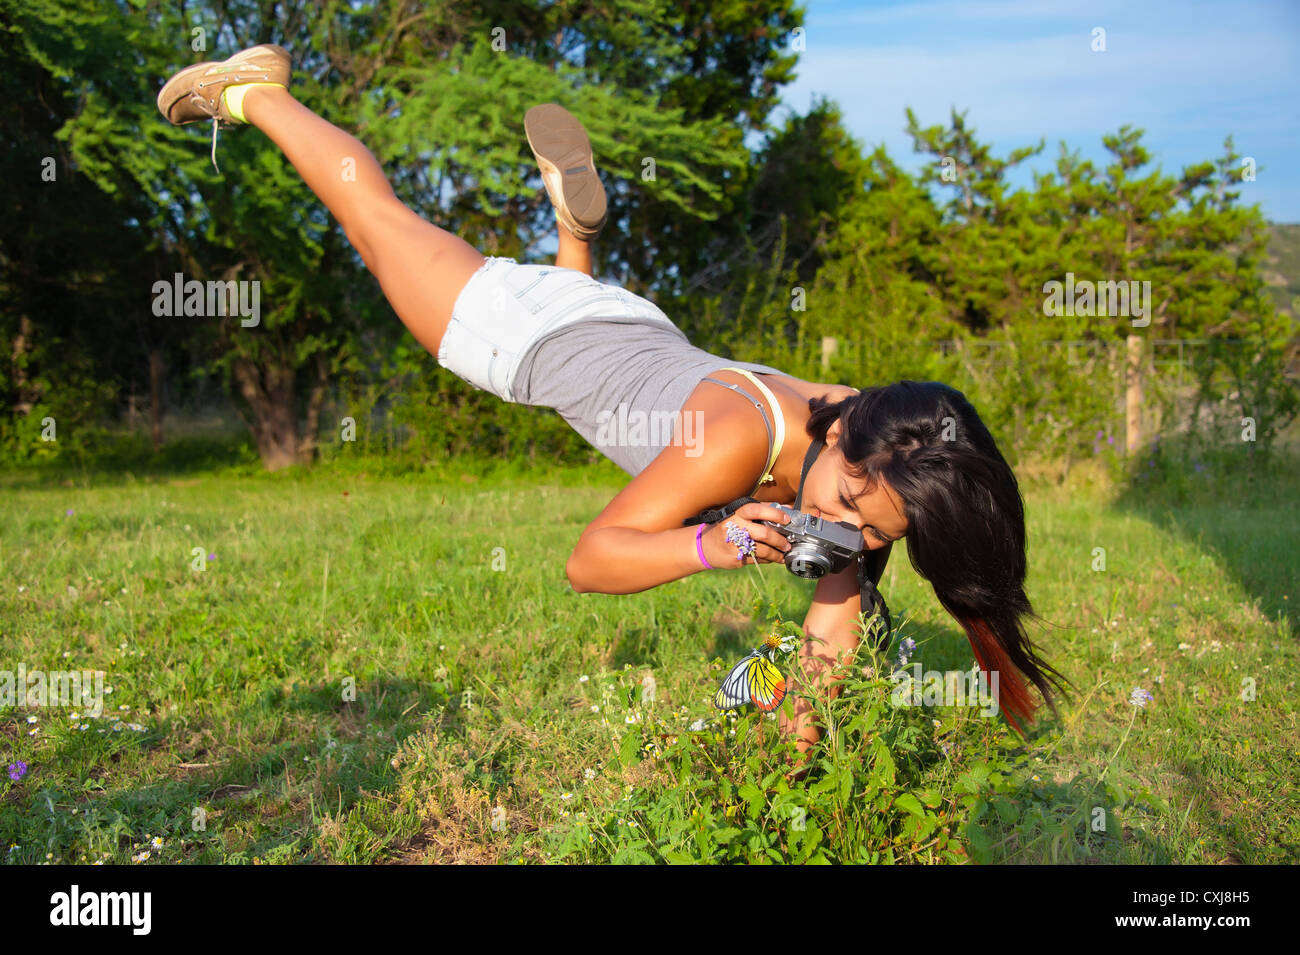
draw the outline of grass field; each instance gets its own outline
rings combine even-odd
[[[453,463],[420,475],[385,475],[363,466],[267,476],[246,467],[167,476],[0,474],[0,669],[104,671],[105,697],[99,717],[75,708],[0,706],[6,776],[0,777],[0,857],[11,863],[718,861],[1115,862],[1270,863],[1300,861],[1300,733],[1295,702],[1296,489],[1286,468],[1243,485],[1240,474],[1197,473],[1173,490],[1117,491],[1079,471],[1068,486],[1025,486],[1030,526],[1031,597],[1045,622],[1032,636],[1077,689],[1055,719],[1046,711],[1024,741],[974,707],[894,707],[888,661],[866,659],[830,711],[818,768],[800,783],[787,783],[775,722],[748,714],[719,718],[709,702],[722,673],[770,629],[769,615],[800,623],[814,587],[776,567],[697,575],[636,596],[578,595],[566,585],[563,562],[581,530],[625,480],[610,466],[523,474]],[[973,653],[899,550],[881,587],[925,669],[969,670]],[[1144,708],[1129,702],[1135,686],[1154,695]]]

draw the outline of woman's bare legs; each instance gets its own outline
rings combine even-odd
[[[397,198],[376,159],[360,141],[299,104],[286,89],[275,86],[254,86],[247,91],[242,108],[245,117],[278,145],[309,187],[339,221],[348,238],[377,279],[394,310],[420,344],[436,357],[456,300],[466,283],[484,262],[484,256],[460,238],[420,218]]]
[[[561,223],[557,222],[557,229],[559,237],[559,245],[556,257],[556,267],[573,269],[593,277],[590,243],[576,237]]]

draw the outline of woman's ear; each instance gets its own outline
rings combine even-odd
[[[841,432],[841,424],[838,418],[831,423],[826,433],[826,444],[828,448],[834,447],[837,442]]]

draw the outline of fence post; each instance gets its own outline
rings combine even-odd
[[[831,359],[837,348],[838,342],[836,338],[831,336],[823,336],[821,343],[821,367],[824,372],[829,370]]]
[[[1125,371],[1126,393],[1126,450],[1129,456],[1136,454],[1142,444],[1142,406],[1144,385],[1143,376],[1143,349],[1142,338],[1134,333],[1127,336],[1127,357]]]

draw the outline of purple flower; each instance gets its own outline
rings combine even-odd
[[[207,561],[214,561],[217,555],[215,553],[211,553],[207,555]]]
[[[11,780],[16,782],[21,780],[26,774],[28,767],[26,763],[20,760],[15,763],[8,766],[8,773]]]
[[[1205,469],[1201,462],[1194,462],[1194,470],[1199,473]]]
[[[1100,445],[1095,443],[1094,446],[1094,454],[1099,454],[1100,452]]]
[[[1111,445],[1114,445],[1114,439],[1113,435],[1107,437],[1107,443]]]
[[[1098,430],[1096,434],[1096,438],[1099,442],[1104,436],[1104,432],[1102,430]]]
[[[68,509],[64,512],[66,516],[71,516],[75,513],[73,509]]]
[[[1143,688],[1139,687],[1134,687],[1129,702],[1133,705],[1140,708],[1144,708],[1146,704],[1154,699],[1153,695]]]

